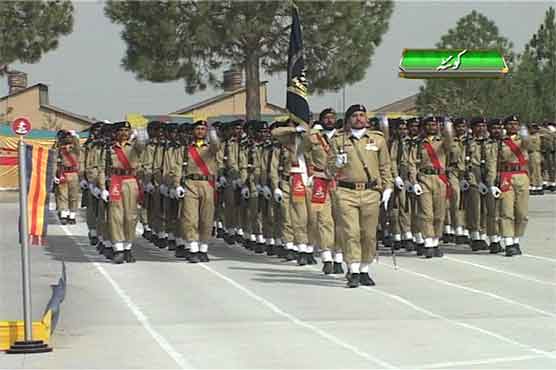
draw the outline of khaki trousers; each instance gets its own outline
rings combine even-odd
[[[122,180],[121,189],[121,200],[117,201],[110,201],[108,213],[108,224],[111,242],[134,241],[136,234],[136,227],[138,219],[138,190],[137,181],[134,179],[127,179]]]
[[[446,185],[440,179],[438,175],[426,175],[420,174],[418,181],[422,185],[423,193],[417,199],[419,209],[418,214],[420,231],[422,232],[424,238],[440,238],[443,233],[444,220],[446,211]]]
[[[210,185],[208,181],[199,181],[187,180],[185,184],[186,192],[184,197],[181,201],[179,213],[180,217],[180,221],[183,225],[184,238],[188,241],[196,241],[207,242],[211,237],[214,215],[215,206],[214,195],[214,188]]]
[[[527,225],[528,219],[529,182],[529,178],[527,174],[516,174],[512,176],[510,189],[502,193],[498,201],[498,210],[500,219],[499,223],[500,233],[503,237],[519,237],[523,236]]]
[[[65,180],[56,186],[56,191],[55,193],[57,206],[58,210],[62,211],[67,210],[75,212],[79,207],[80,197],[80,193],[79,178],[77,173],[73,172],[64,174]]]

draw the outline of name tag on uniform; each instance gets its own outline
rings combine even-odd
[[[366,143],[365,149],[368,151],[378,151],[378,148],[376,144],[374,143],[368,143],[367,145]]]

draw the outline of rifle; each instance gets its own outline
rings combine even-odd
[[[465,169],[463,178],[468,181],[469,179],[469,173],[471,172],[472,168],[472,167],[469,154],[469,148],[471,140],[469,137],[466,137],[464,143],[464,167]],[[464,209],[464,190],[463,190],[460,185],[460,201],[458,209],[461,211]]]

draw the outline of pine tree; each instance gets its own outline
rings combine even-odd
[[[0,70],[5,72],[7,65],[17,61],[24,63],[35,63],[40,60],[43,54],[58,47],[58,41],[61,36],[69,34],[73,27],[73,4],[69,1],[1,1],[0,6]]]
[[[122,62],[124,69],[131,71],[140,79],[156,82],[184,79],[186,92],[191,94],[210,85],[218,86],[220,82],[215,74],[221,66],[237,67],[245,71],[247,94],[246,110],[248,119],[260,117],[260,105],[259,92],[261,69],[271,74],[287,69],[287,54],[291,16],[291,3],[284,1],[235,1],[199,2],[190,0],[181,2],[160,2],[110,1],[106,4],[105,13],[114,22],[123,26],[122,37],[128,47]],[[303,30],[305,60],[310,89],[320,93],[326,90],[337,90],[344,86],[361,80],[370,64],[375,48],[380,44],[382,35],[386,32],[393,7],[393,1],[371,1],[345,2],[318,1],[314,2],[298,2]]]

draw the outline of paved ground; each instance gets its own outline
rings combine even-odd
[[[379,285],[373,288],[347,289],[342,279],[324,277],[316,266],[299,267],[264,256],[257,256],[238,247],[229,247],[218,242],[211,246],[211,263],[192,265],[176,260],[167,250],[159,250],[140,241],[137,246],[138,263],[118,266],[109,264],[87,244],[85,225],[50,227],[49,247],[32,249],[34,319],[39,318],[50,294],[49,284],[55,283],[60,273],[62,260],[67,263],[68,291],[53,344],[54,352],[46,355],[14,356],[0,354],[0,369],[138,368],[147,369],[170,368],[317,368],[346,369],[351,368],[556,369],[556,195],[531,198],[530,226],[522,244],[524,256],[513,258],[472,253],[461,248],[448,247],[446,258],[429,260],[403,255],[398,258],[399,270],[393,270],[391,259],[384,254],[370,271]],[[21,318],[19,249],[16,243],[16,203],[0,203],[0,279],[0,319]]]

